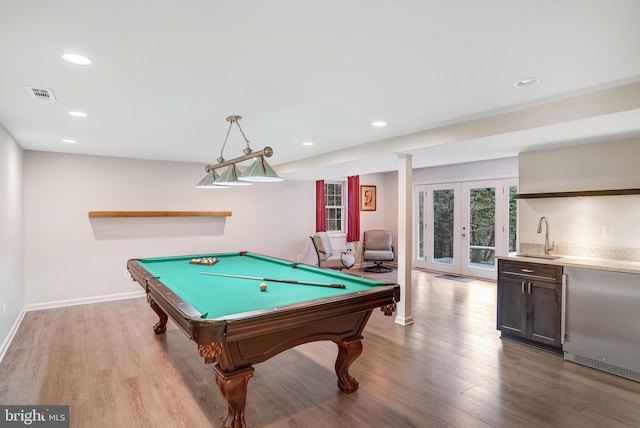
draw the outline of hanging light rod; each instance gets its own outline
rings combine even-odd
[[[250,153],[230,160],[224,160],[216,164],[209,164],[205,166],[205,171],[209,172],[219,168],[238,163],[243,161],[261,156],[267,157],[271,157],[273,154],[273,149],[267,145],[263,150],[257,152],[253,152],[250,148]],[[247,150],[245,147],[245,151]]]

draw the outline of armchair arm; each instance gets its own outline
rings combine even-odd
[[[351,250],[350,248],[346,248],[346,249],[333,250],[331,253],[325,252],[321,250],[318,250],[324,254],[332,255],[343,254],[347,254],[352,251]]]

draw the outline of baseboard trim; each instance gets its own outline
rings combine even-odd
[[[414,323],[413,318],[412,316],[406,317],[402,317],[398,315],[397,317],[396,315],[395,323],[400,325],[405,326],[411,325]]]
[[[26,313],[24,306],[18,315],[18,316],[14,322],[8,334],[2,343],[0,347],[0,365],[12,341],[15,336],[20,325]]]
[[[48,309],[71,306],[104,302],[121,300],[142,297],[146,294],[143,290],[139,291],[109,295],[98,296],[83,298],[63,300],[32,304],[25,305],[20,312],[8,334],[0,347],[0,363],[1,363],[17,332],[27,312]]]
[[[56,308],[62,307],[96,303],[121,300],[133,298],[143,297],[146,293],[142,290],[139,291],[109,295],[96,296],[92,297],[54,301],[25,305],[25,311],[31,311]]]

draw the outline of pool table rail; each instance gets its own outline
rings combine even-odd
[[[205,346],[214,343],[223,342],[226,332],[226,322],[222,320],[203,319],[202,314],[173,292],[139,264],[137,259],[132,259],[127,262],[127,268],[133,280],[139,283],[146,293],[148,302],[159,317],[161,321],[153,327],[157,335],[165,332],[167,319],[163,318],[168,315],[175,323],[188,337],[199,345]],[[158,311],[157,309],[161,310],[165,315]]]

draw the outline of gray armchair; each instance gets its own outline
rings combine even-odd
[[[310,237],[318,257],[318,266],[333,269],[342,270],[351,268],[355,263],[355,259],[350,253],[350,249],[333,251],[330,238],[326,232],[318,232]],[[335,257],[339,254],[339,258]]]
[[[371,266],[364,268],[365,271],[370,272],[391,272],[393,269],[382,265],[383,262],[389,262],[394,260],[393,241],[393,236],[391,231],[383,230],[368,230],[364,232],[363,245],[363,261],[373,262],[375,266]]]

